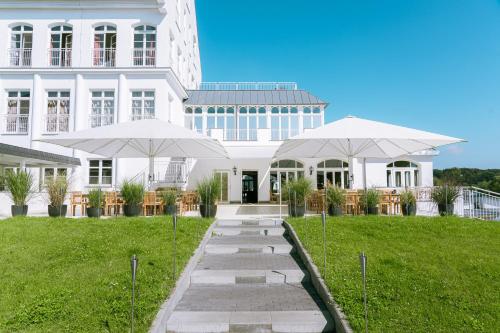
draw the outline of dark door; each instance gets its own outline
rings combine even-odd
[[[258,171],[242,171],[242,203],[258,203]]]

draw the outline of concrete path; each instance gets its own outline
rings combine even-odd
[[[293,247],[288,241],[280,222],[272,219],[262,219],[242,220],[219,220],[205,249],[205,253],[190,276],[190,285],[175,308],[167,323],[167,332],[185,333],[190,332],[308,332],[333,332],[333,322],[325,307],[309,282],[309,274],[294,254]]]

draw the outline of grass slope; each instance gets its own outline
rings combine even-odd
[[[172,247],[173,229],[170,217],[153,218],[81,219],[20,218],[0,221],[0,332],[125,332],[129,330],[131,293],[130,256],[137,254],[139,261],[137,280],[136,321],[136,332],[146,332],[155,316],[162,302],[166,299],[175,283],[172,274]],[[177,272],[181,271],[198,245],[211,221],[193,218],[180,218],[178,222],[177,241]]]
[[[369,316],[369,328],[371,332],[400,332],[404,330],[414,332],[499,332],[500,317],[500,223],[469,220],[451,217],[446,218],[402,217],[343,217],[327,219],[327,263],[326,282],[334,298],[344,310],[354,330],[359,332],[364,330],[364,318],[359,260],[359,252],[364,251],[367,256],[367,285]],[[320,217],[289,220],[322,274],[323,260],[322,229]]]

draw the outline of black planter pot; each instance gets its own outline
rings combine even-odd
[[[174,205],[165,205],[164,208],[164,214],[167,215],[172,215],[174,214],[176,210],[176,206]]]
[[[453,215],[454,209],[454,204],[438,204],[438,210],[440,215],[442,216]]]
[[[305,205],[301,205],[289,204],[288,209],[290,218],[291,217],[303,217],[305,214]]]
[[[55,206],[48,205],[48,215],[51,217],[65,217],[67,212],[67,205]]]
[[[330,205],[328,208],[328,215],[331,216],[339,216],[343,215],[342,207],[340,206],[336,206]]]
[[[142,209],[142,205],[140,204],[136,205],[124,205],[123,209],[124,211],[124,215],[128,217],[132,217],[139,216],[141,213]]]
[[[216,215],[217,209],[217,205],[210,205],[200,204],[200,212],[201,216],[205,218],[208,217],[215,217]]]
[[[416,205],[412,204],[402,204],[401,207],[403,216],[415,216],[416,214]]]
[[[15,205],[11,205],[11,212],[13,217],[16,216],[26,216],[28,211],[28,207],[27,205],[19,206]]]
[[[98,218],[103,215],[103,210],[102,208],[92,207],[88,207],[86,210],[87,216],[90,218]]]
[[[378,215],[378,207],[368,207],[367,210],[368,215]]]

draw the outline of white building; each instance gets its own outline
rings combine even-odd
[[[271,156],[282,141],[305,130],[323,125],[327,103],[308,92],[298,89],[295,83],[201,83],[201,71],[194,0],[62,0],[0,0],[0,42],[4,55],[0,59],[0,142],[80,158],[82,165],[71,170],[51,166],[40,170],[40,179],[71,173],[73,187],[83,189],[95,186],[110,187],[118,186],[125,177],[146,181],[148,160],[116,159],[97,156],[34,141],[42,137],[77,130],[146,118],[162,119],[217,137],[227,148],[232,160],[194,161],[173,158],[157,161],[155,181],[158,186],[178,185],[192,189],[199,179],[216,172],[223,180],[222,202],[267,202],[275,200],[276,182],[302,176],[310,177],[319,189],[327,182],[354,188],[363,187],[362,164],[355,159],[350,167],[346,161],[321,160],[273,161]],[[425,152],[396,161],[367,160],[367,186],[374,187],[432,186],[432,159],[436,152]],[[8,166],[0,160],[0,174]],[[349,168],[353,177],[348,177]]]

